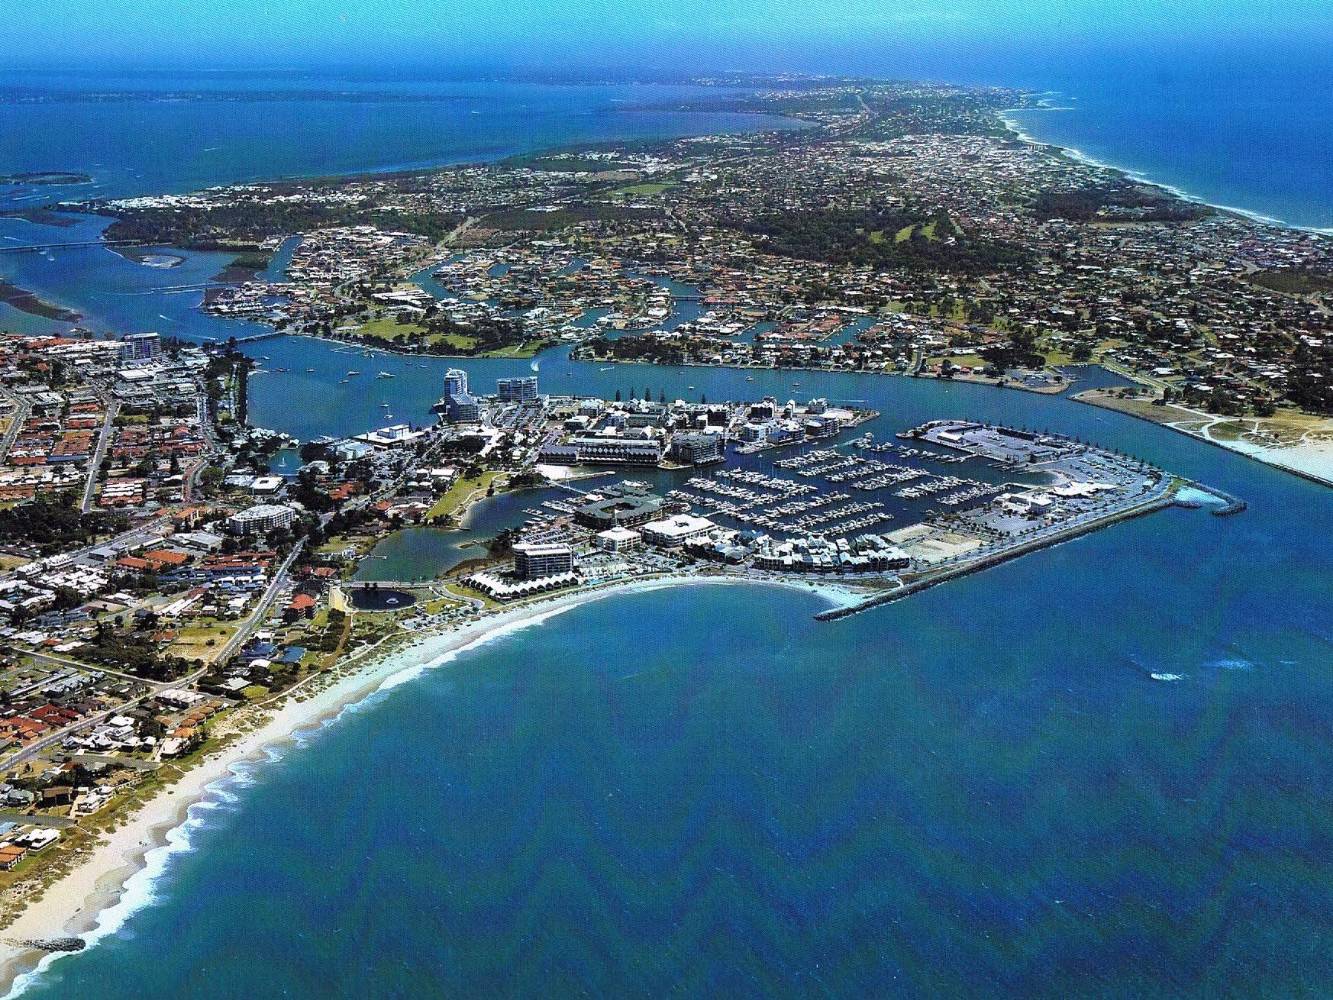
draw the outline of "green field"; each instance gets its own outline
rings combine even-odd
[[[489,487],[504,473],[496,471],[483,472],[479,478],[473,479],[462,477],[455,481],[446,492],[439,497],[427,512],[425,519],[431,521],[451,516],[474,496],[485,496]]]
[[[629,197],[658,195],[675,186],[672,182],[645,182],[615,189],[611,193],[617,196]]]

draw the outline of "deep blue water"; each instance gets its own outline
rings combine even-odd
[[[929,417],[963,414],[1062,431],[1123,448],[1247,498],[1251,509],[1235,518],[1179,509],[1136,520],[835,625],[814,623],[815,597],[753,588],[697,589],[609,599],[505,638],[375,697],[196,812],[188,843],[135,898],[154,897],[87,953],[57,961],[26,995],[98,997],[617,994],[833,995],[959,993],[1014,996],[1280,994],[1319,989],[1333,974],[1333,886],[1325,869],[1333,841],[1333,688],[1326,668],[1333,657],[1333,500],[1326,489],[1157,427],[1060,399],[933,381],[801,373],[810,391],[870,401],[884,431]],[[579,385],[692,383],[718,398],[767,388],[731,371],[579,368]],[[1149,680],[1152,672],[1183,674],[1175,684]]]
[[[1136,520],[837,624],[815,624],[816,597],[760,588],[699,588],[607,599],[483,646],[375,696],[272,761],[255,765],[198,809],[156,878],[131,887],[138,909],[90,950],[52,963],[27,997],[627,995],[1285,995],[1323,992],[1333,977],[1333,884],[1326,869],[1333,852],[1333,547],[1333,496],[1326,489],[1145,423],[1057,398],[924,380],[842,375],[579,365],[553,350],[538,361],[546,390],[726,398],[768,394],[864,401],[880,410],[879,435],[931,417],[970,416],[1059,431],[1128,451],[1246,498],[1250,510],[1232,519],[1179,509]],[[376,426],[388,401],[396,418],[426,421],[448,360],[377,357],[371,367],[322,342],[280,337],[257,348],[291,373],[253,379],[252,418],[306,438]],[[96,250],[19,258],[25,283],[128,329],[163,314],[200,337],[243,331],[197,316],[194,293],[162,294],[160,286],[206,279],[224,259],[194,254],[176,271],[151,271]],[[478,389],[527,362],[464,362]],[[386,163],[420,160],[415,131],[377,151]],[[348,368],[397,372],[373,388],[337,382]],[[430,536],[435,560],[455,559],[462,536]],[[495,502],[476,529],[515,517],[515,501]],[[1150,672],[1183,674],[1177,683],[1152,682]],[[394,567],[421,561],[403,550]]]
[[[834,626],[814,623],[818,599],[781,590],[704,588],[605,600],[508,637],[374,697],[197,813],[187,852],[174,855],[148,904],[86,954],[57,961],[28,997],[626,995],[1076,995],[1285,994],[1321,988],[1333,971],[1326,865],[1330,842],[1329,552],[1294,527],[1300,519],[1328,519],[1327,495],[1292,478],[1256,469],[1247,483],[1254,508],[1240,518],[1176,511],[1126,524]],[[1151,670],[1184,674],[1172,685],[1148,680]]]
[[[1215,59],[1165,58],[1151,52],[1120,59],[1070,59],[1041,76],[1019,75],[1028,85],[1054,91],[1047,99],[1053,110],[1018,112],[1013,116],[1033,137],[1078,149],[1087,156],[1170,186],[1209,203],[1236,208],[1298,226],[1333,228],[1333,61],[1325,46],[1321,55],[1269,52],[1244,58],[1232,53]]]

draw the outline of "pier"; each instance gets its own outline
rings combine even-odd
[[[145,246],[152,245],[142,241],[130,240],[109,241],[105,240],[86,241],[0,247],[0,253],[6,254],[29,253],[39,253],[49,251],[98,247],[115,248],[113,247]]]

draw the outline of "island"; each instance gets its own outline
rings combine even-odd
[[[91,183],[93,178],[86,173],[71,171],[28,171],[4,175],[0,175],[0,185],[14,186],[18,185],[51,186],[78,185]]]

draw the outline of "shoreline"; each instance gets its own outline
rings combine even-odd
[[[1182,201],[1210,208],[1220,213],[1239,217],[1256,224],[1309,233],[1327,237],[1333,236],[1333,227],[1298,224],[1251,209],[1215,203],[1203,196],[1195,195],[1172,183],[1156,179],[1143,170],[1111,163],[1061,141],[1044,140],[1026,131],[1022,123],[1011,116],[1021,113],[1067,111],[1076,108],[1039,103],[1035,106],[1004,109],[997,114],[1001,123],[1012,132],[1017,140],[1030,145],[1056,150],[1074,161],[1089,166],[1115,172],[1134,182],[1157,188]]]
[[[197,818],[193,813],[210,808],[247,763],[276,759],[272,751],[335,722],[347,709],[452,660],[457,655],[597,600],[683,586],[716,585],[776,586],[815,594],[836,607],[865,595],[828,582],[748,578],[730,575],[679,575],[645,579],[572,594],[553,596],[491,615],[452,631],[420,634],[394,633],[412,639],[407,646],[386,651],[372,646],[352,655],[368,659],[302,699],[297,688],[286,694],[272,713],[232,742],[199,761],[178,780],[163,787],[26,906],[14,922],[0,932],[0,990],[4,1000],[17,995],[51,963],[72,952],[48,953],[12,942],[78,935],[92,947],[100,937],[113,933],[141,904],[129,896],[140,879],[153,883],[172,855],[190,849],[188,839],[171,836]]]
[[[1267,448],[1259,445],[1239,446],[1239,442],[1220,440],[1204,432],[1182,425],[1189,420],[1208,423],[1239,421],[1261,421],[1266,418],[1247,417],[1229,418],[1187,409],[1177,404],[1170,404],[1171,408],[1187,414],[1185,418],[1175,421],[1161,420],[1136,408],[1118,404],[1114,397],[1099,394],[1106,390],[1090,389],[1068,396],[1070,400],[1116,413],[1153,424],[1274,469],[1326,487],[1333,488],[1333,456],[1329,460],[1329,472],[1327,476],[1298,464],[1280,461],[1285,451],[1300,448],[1293,445]]]

